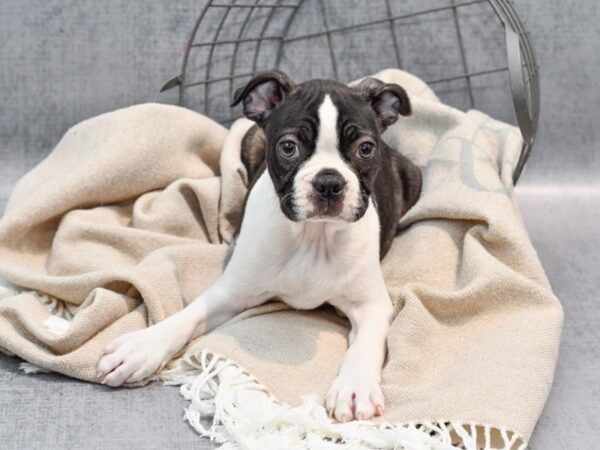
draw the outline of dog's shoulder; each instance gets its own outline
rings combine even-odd
[[[380,221],[380,257],[383,258],[390,249],[392,242],[398,231],[398,221],[417,201],[421,193],[422,177],[420,168],[406,157],[382,142],[382,163],[374,187],[374,197]]]
[[[230,243],[224,260],[223,271],[228,264],[234,251],[245,214],[249,195],[257,181],[266,169],[265,155],[266,151],[266,139],[263,130],[255,124],[246,133],[242,139],[241,148],[241,159],[247,173],[248,179],[248,187],[240,216],[240,220]]]

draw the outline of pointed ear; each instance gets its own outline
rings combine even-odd
[[[371,105],[376,114],[383,129],[396,122],[400,115],[408,117],[411,113],[411,103],[405,90],[397,84],[389,83],[385,83],[377,79],[371,78],[366,78],[356,85],[352,87],[360,92]]]
[[[243,113],[247,118],[256,122],[261,125],[269,115],[273,108],[285,100],[295,86],[294,82],[284,73],[278,70],[273,70],[260,73],[244,86],[236,90],[231,106],[234,106],[243,101]]]

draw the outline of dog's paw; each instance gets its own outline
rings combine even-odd
[[[131,384],[145,379],[152,375],[162,368],[185,343],[180,343],[167,333],[155,326],[143,330],[127,333],[113,340],[104,348],[103,355],[98,364],[98,378],[102,379],[102,383],[114,387],[120,386],[126,383]]]
[[[344,373],[340,373],[333,382],[326,396],[325,405],[330,416],[341,422],[346,422],[353,419],[362,420],[368,420],[383,413],[384,403],[384,398],[379,385],[379,381],[377,375],[367,375],[357,371],[352,374]]]

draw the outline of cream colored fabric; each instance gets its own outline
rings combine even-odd
[[[0,347],[39,366],[85,380],[95,381],[95,369],[102,347],[115,336],[161,320],[186,305],[217,277],[245,193],[246,175],[239,161],[239,139],[248,123],[238,122],[220,156],[227,134],[223,127],[200,115],[178,107],[150,104],[130,107],[87,120],[68,131],[51,155],[17,184],[0,225],[0,277],[27,289],[20,293],[0,289]],[[388,339],[388,356],[381,381],[387,404],[384,419],[389,422],[458,421],[502,427],[528,438],[539,416],[551,386],[563,316],[529,240],[512,192],[511,174],[520,150],[519,131],[476,111],[464,113],[441,104],[424,83],[399,71],[384,71],[380,78],[407,85],[415,114],[390,128],[384,138],[423,168],[423,192],[419,201],[402,220],[404,228],[381,265],[397,312]],[[294,405],[312,391],[322,398],[337,370],[346,347],[347,321],[327,308],[304,312],[293,311],[276,302],[248,311],[194,343],[193,348],[204,348],[233,359],[257,378],[281,401]],[[50,311],[70,321],[64,330],[46,326]]]

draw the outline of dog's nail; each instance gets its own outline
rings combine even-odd
[[[379,405],[377,405],[375,411],[375,415],[377,416],[381,416],[383,413],[383,406]]]
[[[364,420],[364,418],[362,414],[360,413],[356,415],[356,419],[360,421],[363,420]]]

